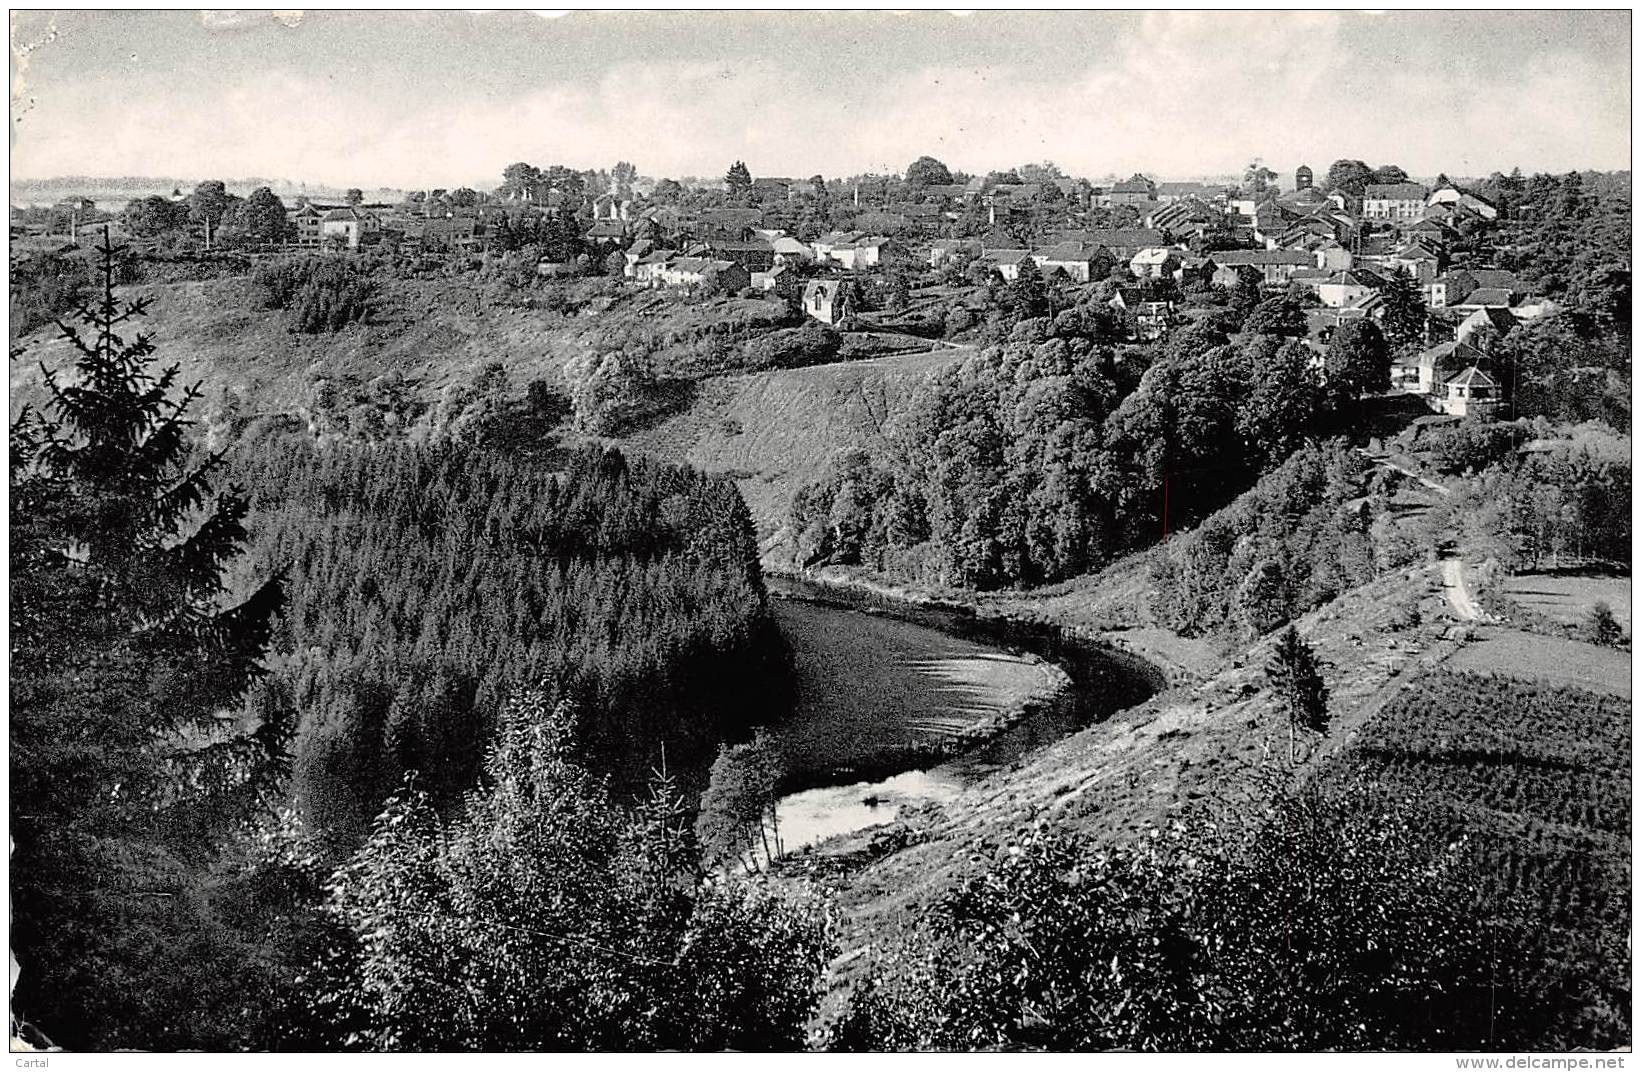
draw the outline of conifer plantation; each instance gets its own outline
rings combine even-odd
[[[755,725],[784,715],[790,688],[789,655],[768,611],[750,519],[732,483],[592,446],[564,456],[562,469],[464,446],[315,446],[307,437],[281,436],[248,443],[234,459],[234,472],[253,491],[250,524],[257,538],[246,572],[288,567],[292,602],[273,639],[271,664],[304,713],[295,753],[296,800],[315,825],[343,836],[357,835],[408,770],[435,799],[450,801],[473,784],[496,712],[508,695],[530,686],[577,705],[576,741],[583,757],[623,790],[635,789],[663,759],[678,771],[704,770],[720,741],[747,738]]]

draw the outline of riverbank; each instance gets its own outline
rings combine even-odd
[[[1073,682],[1069,674],[1051,660],[1029,650],[1006,650],[877,608],[864,608],[787,590],[773,592],[776,617],[793,648],[798,671],[798,711],[776,732],[789,771],[782,787],[788,792],[873,779],[932,765],[975,748],[1035,714],[1062,703]]]
[[[778,620],[793,646],[798,672],[798,712],[774,731],[788,762],[778,817],[788,849],[810,846],[892,823],[921,808],[943,804],[1000,771],[1017,767],[1037,752],[1117,712],[1143,702],[1167,684],[1163,675],[1141,659],[1058,626],[974,612],[970,607],[933,599],[905,601],[881,587],[833,585],[788,576],[766,578]]]

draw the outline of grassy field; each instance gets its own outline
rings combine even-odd
[[[1577,641],[1507,629],[1488,629],[1480,631],[1477,642],[1468,645],[1451,660],[1455,668],[1485,673],[1494,673],[1522,679],[1539,679],[1629,698],[1631,694],[1632,653]]]
[[[699,303],[675,302],[649,291],[624,290],[598,316],[570,315],[483,301],[473,281],[385,280],[378,308],[368,321],[331,334],[292,334],[285,314],[262,308],[259,288],[245,275],[191,282],[135,285],[118,289],[120,299],[150,298],[149,314],[139,326],[154,337],[162,364],[180,364],[182,382],[204,381],[208,403],[225,387],[242,393],[246,410],[259,414],[297,413],[312,403],[315,379],[367,382],[388,373],[400,376],[408,393],[431,406],[449,386],[468,384],[485,364],[495,360],[505,367],[513,396],[522,396],[531,380],[562,384],[563,363],[604,338],[639,331],[690,338],[771,314],[768,302],[728,298]],[[53,329],[43,329],[23,341],[28,346],[27,359],[11,363],[11,411],[41,396],[38,361],[56,368],[70,353]]]
[[[1630,577],[1585,573],[1561,573],[1540,572],[1518,574],[1510,577],[1503,590],[1506,597],[1528,610],[1567,624],[1582,625],[1587,622],[1595,603],[1605,601],[1621,627],[1628,633],[1632,626],[1632,586]]]
[[[618,441],[620,445],[735,477],[751,511],[761,539],[773,543],[783,525],[794,492],[804,484],[821,476],[836,450],[873,437],[928,373],[963,359],[966,349],[942,348],[927,352],[722,378],[704,384],[689,409],[651,428]]]
[[[774,602],[776,616],[795,653],[798,670],[798,713],[778,733],[791,772],[797,777],[866,764],[879,754],[955,739],[992,725],[1028,702],[1052,699],[1064,680],[1060,670],[1038,660],[1019,657],[890,618],[782,599]]]

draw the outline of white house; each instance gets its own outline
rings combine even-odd
[[[1385,184],[1368,184],[1364,189],[1362,214],[1366,218],[1379,220],[1408,221],[1418,220],[1423,216],[1430,191],[1421,184],[1408,182]]]
[[[341,208],[326,212],[320,223],[320,239],[323,244],[337,238],[342,240],[348,249],[357,249],[363,236],[377,231],[381,225],[375,214],[356,208]]]

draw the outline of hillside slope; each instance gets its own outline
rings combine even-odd
[[[745,298],[682,303],[651,291],[626,290],[590,301],[579,314],[495,303],[472,281],[389,279],[382,281],[378,306],[366,324],[353,324],[334,334],[304,335],[290,331],[288,314],[263,308],[259,287],[246,275],[200,281],[133,285],[117,288],[121,301],[145,298],[152,304],[137,328],[154,336],[162,364],[179,363],[184,384],[203,380],[208,404],[226,387],[240,393],[244,407],[257,414],[302,413],[312,402],[314,380],[368,382],[389,373],[402,377],[404,390],[424,405],[433,405],[447,386],[469,383],[487,362],[501,362],[515,397],[534,379],[560,385],[564,361],[608,340],[643,334],[686,340],[778,315],[768,303]],[[19,340],[27,349],[26,359],[11,363],[12,412],[41,396],[37,362],[56,368],[70,352],[53,327]],[[524,291],[527,299],[547,292]]]
[[[917,385],[932,372],[962,360],[972,351],[966,347],[949,346],[925,352],[803,368],[721,378],[703,384],[687,410],[653,427],[619,441],[621,445],[676,461],[686,461],[712,474],[734,475],[751,510],[765,551],[777,544],[793,492],[820,475],[837,449],[862,442],[879,433],[890,415],[902,409]]]

